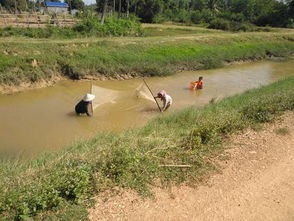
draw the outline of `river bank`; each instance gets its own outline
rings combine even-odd
[[[11,93],[24,90],[28,88],[38,88],[52,85],[60,79],[88,80],[125,79],[153,76],[166,76],[184,70],[200,70],[220,67],[227,63],[250,60],[259,60],[274,56],[279,57],[285,57],[294,53],[294,33],[290,31],[284,32],[274,32],[240,33],[214,32],[176,36],[135,37],[113,38],[97,38],[62,40],[29,40],[25,38],[1,38],[0,47],[0,93]]]
[[[227,136],[250,127],[258,129],[264,122],[271,122],[285,111],[294,109],[294,96],[293,92],[294,78],[292,77],[261,88],[228,98],[216,103],[212,103],[201,108],[191,107],[181,111],[154,119],[147,125],[139,129],[134,129],[115,134],[101,134],[87,141],[80,142],[63,151],[57,153],[45,154],[29,161],[1,160],[0,169],[2,179],[0,183],[0,214],[8,220],[26,218],[38,215],[39,219],[46,217],[60,219],[66,217],[74,217],[78,220],[85,219],[87,215],[86,207],[93,195],[117,187],[134,190],[145,196],[150,194],[150,185],[165,186],[171,182],[180,183],[184,182],[192,184],[202,182],[211,171],[215,171],[217,168],[212,159],[221,155],[225,147],[224,143]],[[166,165],[185,165],[188,167],[171,167]]]
[[[89,210],[89,220],[93,221],[100,220],[158,220],[162,221],[175,220],[181,220],[185,221],[198,220],[292,220],[294,212],[293,204],[294,198],[293,192],[294,188],[294,163],[293,159],[294,155],[294,112],[287,112],[280,117],[273,123],[268,123],[258,130],[248,129],[241,133],[229,136],[227,139],[228,147],[222,154],[217,157],[216,163],[221,172],[213,174],[206,182],[196,186],[196,188],[184,184],[180,185],[170,185],[165,188],[151,187],[155,197],[149,198],[143,198],[134,191],[122,189],[114,189],[111,191],[100,194],[96,197],[96,202],[95,207]]]

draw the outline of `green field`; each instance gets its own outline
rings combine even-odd
[[[17,86],[23,83],[32,83],[44,80],[50,81],[56,77],[64,77],[72,79],[95,78],[116,78],[126,76],[162,76],[172,74],[182,70],[193,70],[213,68],[222,66],[226,62],[261,59],[271,56],[286,56],[294,52],[294,32],[290,30],[274,29],[269,32],[232,33],[196,27],[169,25],[171,26],[159,25],[143,27],[145,31],[145,37],[82,38],[68,39],[51,38],[47,39],[36,39],[21,37],[0,37],[0,86]]]
[[[101,134],[89,140],[77,143],[58,153],[45,154],[30,160],[15,159],[7,160],[8,156],[3,159],[0,164],[0,214],[4,220],[21,220],[35,215],[37,219],[54,220],[58,219],[71,220],[74,216],[76,220],[83,220],[87,215],[86,207],[91,204],[90,198],[96,194],[116,186],[133,189],[146,196],[150,194],[149,189],[154,184],[163,186],[171,182],[176,183],[186,182],[193,185],[202,181],[210,172],[216,169],[214,158],[220,155],[224,149],[227,135],[237,132],[249,127],[259,128],[262,123],[271,122],[286,110],[294,110],[294,78],[288,78],[267,86],[225,99],[219,102],[209,104],[201,108],[191,107],[172,114],[156,118],[140,129],[134,129],[115,134]],[[182,164],[192,166],[189,168],[173,168],[161,166],[167,164]]]

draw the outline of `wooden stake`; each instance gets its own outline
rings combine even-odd
[[[153,97],[153,98],[155,101],[158,107],[158,108],[160,111],[161,113],[161,109],[157,101],[152,92],[144,78],[143,79],[143,80],[148,89]]]
[[[161,167],[171,167],[184,168],[190,168],[193,166],[189,165],[158,165]]]
[[[92,100],[91,105],[92,115],[94,115],[93,105],[93,101]],[[92,92],[93,85],[91,81],[91,86],[90,93],[93,94],[93,90]]]

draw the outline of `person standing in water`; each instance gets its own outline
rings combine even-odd
[[[157,99],[155,98],[160,98],[163,103],[163,107],[161,108],[161,112],[163,112],[167,110],[170,106],[171,104],[172,106],[172,100],[171,96],[167,94],[164,90],[161,90],[157,95],[157,96],[153,98]]]
[[[83,114],[87,114],[87,116],[92,116],[93,114],[92,102],[95,98],[95,95],[91,94],[86,94],[82,100],[75,106],[75,111],[77,115]]]
[[[200,77],[199,77],[198,81],[192,82],[191,83],[191,89],[195,89],[193,90],[199,89],[203,89],[203,80],[202,82],[203,78],[202,76]]]

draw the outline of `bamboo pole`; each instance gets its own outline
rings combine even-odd
[[[94,115],[93,102],[92,100],[91,105],[92,115]],[[93,89],[92,91],[93,85],[91,81],[91,84],[90,93],[93,94]]]
[[[153,92],[152,92],[144,78],[143,79],[143,80],[148,89],[152,95],[154,100],[155,100],[156,104],[157,104],[158,108],[160,111],[161,113],[161,109],[155,97],[154,98]]]

